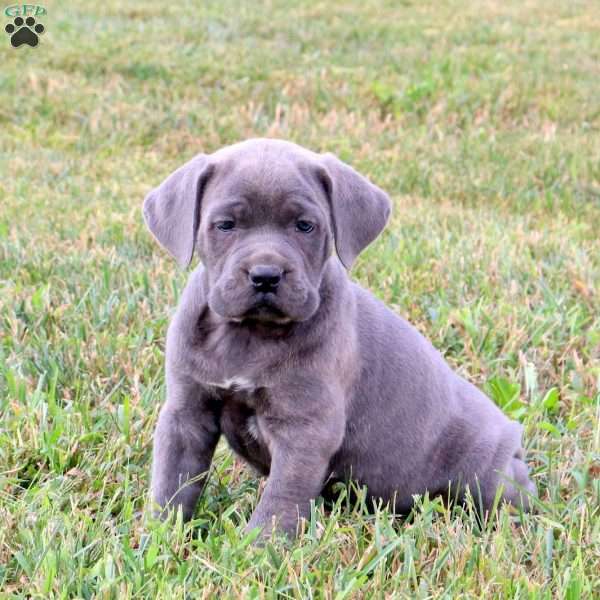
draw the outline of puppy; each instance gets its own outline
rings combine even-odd
[[[391,502],[397,512],[409,511],[415,494],[443,494],[462,499],[468,489],[484,512],[492,507],[498,491],[502,499],[527,510],[536,487],[530,482],[521,444],[522,426],[508,419],[482,392],[452,371],[432,345],[414,328],[346,275],[358,254],[380,234],[390,215],[390,200],[384,192],[331,154],[317,154],[280,139],[251,139],[208,155],[200,154],[176,171],[146,197],[143,210],[146,224],[157,240],[181,265],[188,266],[196,249],[202,262],[191,275],[168,331],[166,351],[166,400],[159,417],[154,439],[152,497],[159,506],[181,508],[185,519],[191,517],[221,433],[235,452],[269,480],[247,527],[268,536],[274,526],[292,534],[328,480],[352,478],[367,488],[370,497]]]

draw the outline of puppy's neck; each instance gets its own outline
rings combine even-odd
[[[348,356],[354,346],[352,331],[348,331],[347,322],[354,322],[356,310],[353,291],[345,270],[337,258],[330,258],[325,266],[319,289],[320,304],[314,315],[305,321],[270,326],[265,324],[237,322],[229,321],[211,310],[206,300],[206,294],[202,282],[204,276],[202,266],[194,273],[183,295],[181,304],[169,332],[170,339],[177,342],[167,344],[167,359],[179,361],[179,369],[188,368],[191,376],[200,381],[219,382],[241,377],[253,382],[256,387],[265,386],[274,378],[280,379],[284,371],[300,361],[311,363],[312,358],[323,352],[332,357],[331,364],[339,365],[334,357],[339,353]]]

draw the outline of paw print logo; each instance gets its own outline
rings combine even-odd
[[[17,16],[12,23],[7,24],[5,28],[6,33],[11,35],[10,40],[12,46],[16,48],[24,44],[34,47],[38,45],[39,37],[45,30],[44,25],[35,21],[34,17],[29,16],[25,20],[21,17]]]

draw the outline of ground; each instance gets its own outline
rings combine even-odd
[[[47,3],[39,45],[13,48],[4,32],[0,81],[0,596],[4,597],[291,598],[591,598],[600,588],[600,3],[589,1],[403,1],[301,2],[89,2]],[[385,234],[363,254],[351,275],[425,333],[458,371],[485,389],[504,410],[523,423],[528,456],[540,495],[536,515],[520,515],[503,508],[483,527],[457,509],[448,512],[436,498],[421,498],[409,520],[394,519],[384,507],[373,516],[342,497],[331,513],[318,504],[298,542],[253,549],[241,532],[257,500],[259,481],[224,445],[219,449],[207,491],[190,525],[155,523],[146,512],[152,433],[164,392],[164,340],[166,327],[187,276],[155,243],[143,225],[140,207],[145,193],[191,156],[250,136],[282,136],[318,151],[333,151],[389,192],[395,212]]]

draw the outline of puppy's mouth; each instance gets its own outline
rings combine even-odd
[[[292,321],[278,305],[277,298],[275,294],[268,292],[266,293],[258,293],[252,306],[242,316],[241,321],[249,320],[277,324],[285,324]]]

